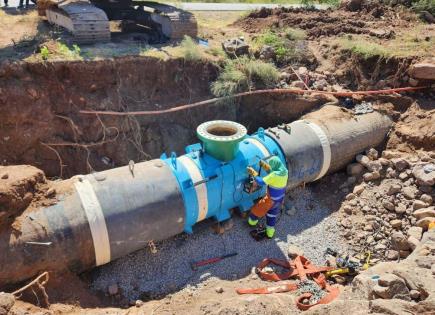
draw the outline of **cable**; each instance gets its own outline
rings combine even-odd
[[[151,111],[120,112],[112,111],[79,110],[79,113],[84,114],[106,115],[115,116],[149,116],[158,115],[176,112],[202,106],[215,103],[220,104],[225,104],[222,102],[218,102],[227,99],[234,99],[249,95],[272,94],[314,94],[331,95],[341,97],[351,97],[354,95],[367,95],[390,94],[401,92],[419,90],[429,88],[426,86],[422,87],[407,87],[390,89],[380,90],[345,92],[329,92],[313,90],[304,90],[300,89],[296,90],[286,89],[270,89],[250,91],[236,94],[226,97],[215,98],[190,104],[182,105],[163,110]]]

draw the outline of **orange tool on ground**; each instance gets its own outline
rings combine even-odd
[[[237,251],[232,253],[228,254],[217,257],[212,258],[196,262],[192,263],[191,266],[192,270],[197,270],[199,267],[216,263],[224,259],[238,255]]]
[[[333,267],[319,266],[312,264],[309,260],[302,256],[298,256],[293,260],[286,261],[268,258],[264,259],[257,267],[257,272],[261,279],[275,282],[284,280],[288,280],[292,278],[298,278],[302,282],[309,280],[313,280],[318,286],[327,293],[315,303],[311,304],[303,303],[312,297],[312,293],[308,292],[304,293],[297,297],[296,302],[296,306],[302,310],[306,310],[315,305],[328,303],[335,299],[339,294],[339,288],[330,286],[326,281],[326,277],[323,273],[334,269]],[[288,292],[298,290],[299,286],[295,283],[291,283],[270,287],[238,289],[236,290],[238,294],[264,294]],[[263,269],[270,264],[273,264],[289,270],[290,271],[279,274],[275,273],[264,272]]]

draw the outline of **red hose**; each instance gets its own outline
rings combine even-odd
[[[331,95],[341,97],[351,97],[354,95],[366,95],[389,94],[400,92],[420,90],[428,87],[404,87],[402,88],[397,88],[381,90],[346,92],[330,92],[311,90],[304,90],[300,89],[296,90],[284,89],[271,89],[250,91],[236,94],[228,97],[215,98],[190,104],[178,106],[163,110],[149,111],[122,112],[110,111],[79,110],[79,113],[84,114],[113,115],[111,116],[125,116],[154,115],[158,115],[170,113],[184,110],[214,103],[218,101],[230,98],[238,98],[249,95],[268,94],[316,94]]]

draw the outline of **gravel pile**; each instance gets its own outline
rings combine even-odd
[[[250,230],[243,219],[234,218],[234,227],[222,235],[214,234],[210,228],[204,228],[200,231],[196,231],[193,235],[181,235],[157,244],[158,252],[153,254],[147,249],[141,250],[97,269],[93,273],[93,289],[107,292],[109,286],[116,284],[125,297],[133,300],[144,296],[153,297],[183,289],[194,290],[202,285],[211,278],[218,278],[228,280],[234,280],[244,277],[249,274],[253,266],[257,265],[263,258],[270,257],[281,259],[286,259],[289,245],[295,245],[301,248],[307,258],[318,264],[324,264],[323,254],[327,247],[342,250],[344,245],[341,239],[335,213],[331,215],[329,209],[322,206],[321,200],[317,200],[309,188],[292,191],[291,197],[297,210],[295,215],[290,216],[283,212],[277,227],[276,239],[257,242],[248,234]],[[190,266],[191,262],[227,254],[233,252],[238,252],[237,256],[229,258],[212,265],[201,267],[196,271],[192,271]]]

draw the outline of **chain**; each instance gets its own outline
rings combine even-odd
[[[298,296],[304,293],[309,293],[312,295],[309,300],[309,305],[315,304],[326,295],[326,292],[314,281],[310,280],[306,280],[298,283],[298,287],[297,294]]]

